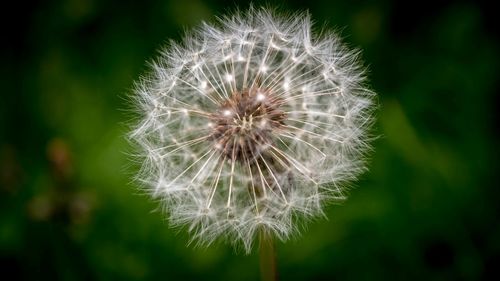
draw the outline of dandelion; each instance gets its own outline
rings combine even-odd
[[[142,168],[138,177],[151,195],[161,201],[173,226],[185,226],[195,242],[207,245],[219,238],[225,238],[236,246],[241,246],[248,253],[259,235],[285,240],[298,231],[302,221],[323,215],[324,204],[344,199],[346,184],[355,179],[364,169],[363,157],[369,148],[367,132],[372,122],[373,100],[374,94],[366,88],[362,68],[358,61],[358,52],[347,49],[336,34],[325,31],[319,37],[311,32],[311,21],[308,14],[280,15],[266,9],[250,9],[249,11],[221,18],[216,25],[205,24],[186,36],[181,43],[170,43],[152,65],[150,75],[142,79],[136,86],[136,103],[141,116],[130,136],[141,148]]]

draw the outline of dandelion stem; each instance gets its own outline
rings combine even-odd
[[[261,281],[277,281],[278,279],[276,260],[276,256],[274,242],[273,238],[269,233],[264,230],[261,230],[259,236],[260,240],[259,253],[260,259],[260,263]]]

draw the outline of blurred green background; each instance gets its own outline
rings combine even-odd
[[[157,51],[169,38],[180,40],[184,30],[237,7],[235,1],[169,0],[154,1],[82,0],[51,0],[2,6],[2,85],[0,107],[0,275],[8,280],[253,280],[259,279],[257,254],[245,256],[220,243],[205,250],[187,246],[188,236],[171,228],[153,201],[140,193],[131,180],[134,168],[127,155],[131,148],[124,137],[130,117],[127,98],[134,81],[147,70],[146,62],[158,55]],[[340,205],[330,206],[327,211],[329,219],[312,222],[301,237],[278,245],[280,280],[492,280],[499,277],[500,252],[499,191],[497,181],[499,152],[497,123],[499,48],[493,7],[481,2],[401,1],[381,1],[274,1],[285,11],[308,9],[320,27],[338,28],[348,44],[362,48],[372,87],[379,95],[380,108],[375,133],[381,136],[375,143],[369,170],[350,192],[350,198]],[[237,4],[243,9],[249,4]]]

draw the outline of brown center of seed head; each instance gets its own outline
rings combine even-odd
[[[263,89],[257,88],[252,88],[239,92],[234,92],[219,108],[216,112],[211,115],[213,130],[211,135],[211,139],[214,143],[216,149],[220,150],[229,160],[242,162],[245,161],[253,162],[266,150],[272,145],[272,133],[282,127],[286,118],[286,113],[279,108],[284,102]]]

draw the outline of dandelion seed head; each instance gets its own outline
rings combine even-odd
[[[185,227],[192,235],[193,242],[207,245],[219,238],[224,238],[249,252],[258,231],[263,230],[283,240],[298,232],[300,222],[323,214],[324,204],[344,199],[346,184],[354,180],[365,169],[364,157],[369,148],[369,129],[373,121],[374,93],[366,88],[363,69],[358,61],[358,52],[347,49],[336,34],[326,31],[320,37],[311,32],[311,22],[308,14],[280,15],[266,9],[251,9],[247,11],[221,18],[217,24],[205,24],[186,36],[181,43],[171,43],[153,64],[151,74],[138,82],[135,93],[136,106],[141,116],[130,135],[141,150],[142,167],[138,177],[152,196],[161,200],[172,224]]]

